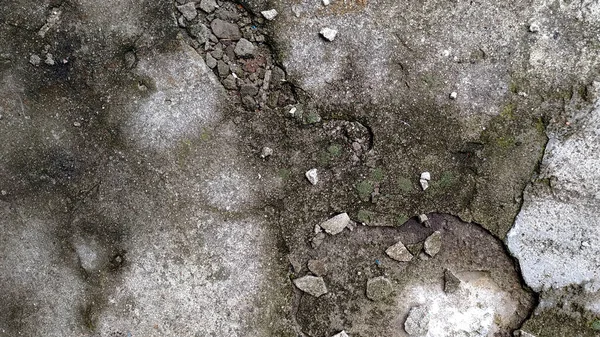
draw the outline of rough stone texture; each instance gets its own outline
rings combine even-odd
[[[433,257],[438,254],[442,247],[442,233],[438,231],[437,231],[433,233],[428,237],[427,238],[424,243],[424,249],[427,254],[432,257]]]
[[[190,21],[194,19],[198,14],[195,7],[195,3],[191,2],[190,2],[183,5],[177,6],[177,10],[184,16],[186,20]]]
[[[349,337],[347,333],[344,331],[339,332],[338,334],[336,334],[333,336],[331,337]]]
[[[215,0],[201,0],[200,3],[200,9],[207,13],[212,13],[218,6]]]
[[[351,221],[347,213],[341,213],[321,223],[320,226],[325,232],[329,234],[334,235],[341,233],[348,225]]]
[[[245,57],[245,58],[254,56],[254,55],[256,51],[256,47],[254,44],[247,40],[243,38],[241,38],[237,43],[234,51],[237,56],[241,57]]]
[[[366,295],[370,300],[377,301],[382,301],[386,300],[393,290],[391,282],[386,278],[381,276],[375,278],[369,279],[366,284]]]
[[[211,28],[214,35],[221,39],[225,39],[237,41],[241,38],[241,34],[239,29],[237,25],[225,21],[220,19],[216,19],[211,22]]]
[[[327,274],[328,270],[327,266],[325,262],[321,260],[320,260],[313,259],[308,261],[307,266],[310,272],[311,272],[317,276],[323,276]]]
[[[407,262],[412,260],[413,256],[404,245],[402,242],[398,242],[386,249],[386,254],[391,258],[397,261],[402,262]]]
[[[404,324],[404,330],[411,336],[425,336],[429,329],[429,325],[430,317],[428,309],[426,306],[417,306],[412,308],[411,308]]]
[[[324,281],[322,277],[317,277],[308,275],[294,280],[294,284],[301,290],[317,298],[327,293],[327,288]]]
[[[460,287],[461,282],[459,278],[458,278],[449,270],[445,270],[444,275],[444,291],[451,294],[456,292]]]
[[[577,315],[582,318],[580,330],[590,326],[593,315],[600,315],[600,231],[598,216],[600,212],[600,146],[598,134],[600,118],[599,82],[594,82],[587,93],[588,103],[580,95],[574,95],[568,103],[567,113],[564,117],[569,125],[557,126],[550,130],[548,143],[539,176],[526,193],[524,204],[506,240],[510,251],[519,261],[525,282],[536,291],[549,292],[538,308],[538,315],[532,319],[531,326],[541,325],[539,336],[549,336],[561,328],[556,326],[557,319],[547,313],[557,310],[550,303],[562,301],[555,298],[578,296],[582,298],[568,301],[577,303],[581,308]],[[589,328],[579,332],[583,336],[598,334]],[[559,317],[569,316],[568,312],[559,313]]]

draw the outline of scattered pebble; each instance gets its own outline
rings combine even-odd
[[[222,39],[234,40],[235,41],[240,40],[241,36],[241,33],[237,25],[224,21],[220,19],[216,19],[211,22],[211,28],[214,35],[219,38]]]
[[[5,190],[1,190],[0,193],[2,196],[5,196],[9,193]]]
[[[210,13],[214,11],[218,6],[215,0],[202,0],[200,3],[200,9],[207,13]]]
[[[55,65],[55,61],[52,54],[51,53],[47,53],[46,55],[45,64],[52,66]]]
[[[265,147],[262,148],[260,156],[262,158],[266,158],[272,155],[273,153],[273,149],[270,148],[265,146]]]
[[[78,127],[82,126],[81,125],[81,123],[77,121],[75,121],[74,123],[73,121],[73,126]]]
[[[420,179],[427,180],[427,181],[431,180],[431,176],[430,172],[422,172],[420,176]]]
[[[424,247],[425,252],[430,256],[433,257],[438,254],[441,249],[442,241],[442,235],[440,231],[437,231],[432,234],[425,240]]]
[[[349,337],[347,333],[345,331],[341,331],[341,332],[331,337]]]
[[[271,10],[263,11],[261,13],[265,19],[270,21],[274,19],[278,14],[278,12],[274,9],[269,9]]]
[[[191,21],[195,18],[196,18],[198,14],[195,7],[195,3],[193,2],[188,2],[188,3],[181,5],[177,6],[177,10],[184,16],[186,20]]]
[[[313,237],[311,241],[311,245],[313,249],[317,249],[323,242],[326,236],[325,233],[322,232],[317,234]]]
[[[333,41],[335,38],[338,32],[337,30],[331,29],[326,27],[326,28],[321,29],[320,34],[322,37],[329,41]]]
[[[216,67],[217,65],[217,61],[211,54],[207,53],[206,55],[206,59],[205,61],[207,66],[212,69]]]
[[[330,5],[330,0],[322,0],[323,5],[326,6]]]
[[[347,213],[341,213],[327,220],[320,224],[320,227],[324,229],[327,233],[331,235],[335,235],[340,233],[344,230],[351,221]]]
[[[420,183],[423,190],[426,190],[429,186],[429,182],[431,178],[431,176],[429,172],[422,172],[420,178]]]
[[[317,276],[323,276],[327,274],[328,273],[328,269],[326,264],[321,260],[314,259],[310,259],[307,264],[309,271],[316,275]]]
[[[404,325],[404,328],[407,333],[412,336],[422,336],[427,334],[428,330],[429,322],[430,318],[426,307],[422,306],[417,306],[410,309],[409,313]]]
[[[515,332],[515,336],[518,337],[537,337],[531,333],[527,332],[523,330],[518,330],[520,331]]]
[[[33,53],[30,57],[29,61],[32,65],[37,66],[41,63],[41,59],[38,55],[34,54]]]
[[[318,176],[317,170],[318,169],[314,168],[306,172],[305,175],[306,177],[312,185],[316,185],[318,182],[319,181]]]
[[[461,282],[450,270],[446,269],[444,273],[444,290],[445,292],[450,294],[454,293],[459,289]]]
[[[540,27],[538,23],[534,22],[535,23],[531,23],[529,27],[529,31],[533,33],[536,33],[540,31]]]
[[[428,221],[428,219],[427,215],[423,214],[420,214],[418,217],[418,219],[419,223],[423,224]]]
[[[370,300],[375,301],[380,301],[386,299],[390,295],[392,291],[392,287],[391,283],[386,277],[380,276],[381,277],[376,277],[368,280],[367,282],[366,295]]]
[[[237,43],[235,48],[234,51],[236,55],[240,57],[247,58],[254,56],[254,55],[256,51],[256,46],[251,42],[244,38],[241,38]]]
[[[322,227],[321,229],[320,225],[316,224],[314,228],[314,233],[317,234],[322,232]]]
[[[455,92],[453,92],[449,95],[450,99],[455,100],[457,97],[457,93]]]
[[[293,281],[296,287],[302,291],[307,293],[315,297],[320,297],[328,292],[323,278],[308,275],[297,279]]]
[[[402,262],[407,262],[412,260],[413,256],[404,245],[402,242],[398,241],[397,243],[391,246],[386,250],[386,254],[391,258],[397,261]]]

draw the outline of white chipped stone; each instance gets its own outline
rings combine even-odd
[[[523,337],[536,337],[536,336],[530,333],[523,330],[519,330],[519,334],[516,336]]]
[[[413,256],[404,245],[402,242],[398,241],[397,243],[391,246],[386,250],[386,254],[391,258],[397,261],[402,262],[407,262],[411,260],[412,260]]]
[[[265,146],[265,147],[262,148],[261,153],[261,158],[266,158],[272,155],[273,153],[273,149],[270,148]]]
[[[424,244],[424,249],[427,254],[432,257],[433,257],[438,254],[441,249],[442,243],[442,236],[441,232],[437,231],[436,231],[427,238]]]
[[[318,173],[316,168],[313,168],[306,172],[305,175],[306,177],[312,185],[316,185],[317,184],[319,180],[318,177]]]
[[[341,213],[327,220],[320,224],[320,227],[327,233],[333,235],[339,234],[341,232],[346,228],[351,221],[347,213]]]
[[[328,291],[326,287],[325,283],[322,277],[317,277],[308,275],[297,279],[293,281],[297,288],[304,292],[305,292],[315,297],[319,297],[327,293]]]
[[[420,179],[429,181],[430,179],[431,181],[431,176],[430,172],[429,172],[425,171],[427,172],[422,172],[420,176]]]
[[[405,322],[404,327],[406,332],[411,336],[422,336],[426,335],[429,329],[429,324],[430,318],[428,310],[425,306],[418,306],[411,308],[408,316]]]
[[[529,31],[533,33],[536,33],[540,31],[540,27],[538,23],[534,22],[532,23],[531,23],[529,27]]]
[[[271,10],[262,11],[261,13],[266,20],[273,20],[278,14],[278,12],[274,9],[269,9]]]
[[[422,188],[423,192],[424,191],[429,187],[429,181],[424,179],[420,179],[420,184]]]
[[[418,217],[419,224],[420,223],[426,223],[424,222],[428,221],[428,219],[427,215],[423,214],[420,214]]]
[[[314,228],[314,233],[317,234],[322,232],[322,229],[320,225],[318,224],[316,224]]]
[[[341,332],[331,337],[349,337],[347,333],[345,331],[341,331]]]
[[[455,100],[457,97],[457,92],[453,92],[449,95],[450,99]]]
[[[326,28],[321,29],[320,34],[322,36],[327,40],[329,41],[333,41],[335,38],[338,32],[337,30],[325,27]]]
[[[326,6],[330,5],[330,0],[322,0],[323,5]]]
[[[200,10],[201,8],[204,12],[209,13],[213,12],[217,7],[218,9],[218,5],[215,0],[202,0],[200,3]]]

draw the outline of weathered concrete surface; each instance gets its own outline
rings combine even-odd
[[[542,301],[529,325],[532,332],[539,336],[557,336],[559,331],[565,335],[596,336],[599,330],[590,329],[600,313],[600,249],[597,244],[600,240],[600,224],[597,219],[600,212],[600,148],[598,133],[600,126],[600,104],[599,95],[600,83],[595,82],[588,88],[587,97],[573,96],[567,107],[564,117],[567,123],[550,129],[550,138],[538,178],[526,194],[524,205],[507,237],[507,243],[511,252],[519,261],[525,282],[534,290],[543,292]],[[564,310],[569,305],[576,309]],[[558,321],[555,316],[563,318]]]

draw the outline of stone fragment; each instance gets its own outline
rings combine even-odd
[[[306,177],[312,185],[316,185],[317,184],[319,180],[318,177],[317,169],[315,168],[308,170],[305,174]]]
[[[377,277],[367,280],[366,294],[367,298],[373,301],[381,301],[385,299],[390,295],[392,291],[392,287],[391,282],[386,278],[382,276]]]
[[[310,259],[307,264],[308,268],[311,272],[317,276],[323,276],[327,274],[328,270],[327,266],[322,260],[314,259]]]
[[[215,59],[221,59],[223,56],[223,51],[220,47],[216,47],[215,50],[210,53]]]
[[[430,179],[431,181],[431,176],[430,172],[429,172],[425,171],[427,172],[422,172],[420,176],[420,179],[429,181]]]
[[[540,31],[540,27],[538,23],[534,22],[532,23],[531,23],[529,27],[529,31],[533,33],[536,33]]]
[[[457,98],[457,94],[456,92],[452,92],[449,96],[450,99],[455,100]]]
[[[254,110],[258,107],[257,106],[255,99],[249,96],[244,96],[242,99],[242,103],[246,109],[253,111]]]
[[[34,54],[30,56],[29,61],[32,65],[37,66],[41,63],[41,58],[37,55]]]
[[[262,11],[261,13],[265,19],[269,20],[270,21],[274,19],[278,14],[278,12],[274,9],[269,9],[271,10]]]
[[[196,38],[199,43],[204,43],[207,41],[209,34],[209,29],[204,24],[198,23],[199,24],[194,24],[187,27],[188,32],[192,37]]]
[[[428,219],[427,215],[424,214],[420,214],[418,217],[419,224],[420,223],[422,224],[428,221]]]
[[[212,69],[216,67],[217,65],[217,61],[211,54],[207,53],[206,55],[206,59],[205,61],[207,66]]]
[[[335,38],[338,32],[337,30],[331,29],[326,27],[326,28],[321,29],[320,34],[322,37],[329,41],[333,41]]]
[[[50,65],[50,66],[55,65],[55,62],[52,54],[50,53],[46,54],[45,64]]]
[[[404,245],[402,242],[398,241],[397,243],[391,246],[386,250],[386,254],[391,258],[397,261],[402,262],[407,262],[412,260],[413,256]]]
[[[313,249],[317,249],[323,242],[326,236],[325,233],[322,232],[317,234],[312,238],[311,243],[311,245]]]
[[[446,269],[444,273],[444,291],[449,294],[454,293],[459,289],[461,282],[450,270]]]
[[[244,84],[246,85],[242,85],[240,89],[240,94],[242,97],[245,96],[256,96],[258,93],[258,89],[256,86],[248,84]]]
[[[217,66],[219,76],[224,77],[228,76],[229,75],[229,71],[230,69],[228,64],[221,60],[219,60]]]
[[[534,334],[527,332],[523,330],[518,330],[520,331],[516,331],[515,334],[516,337],[537,337]]]
[[[404,327],[405,331],[411,336],[423,336],[427,334],[430,319],[429,314],[425,306],[417,306],[410,309],[408,316],[405,322]]]
[[[422,242],[420,242],[418,243],[406,245],[406,247],[410,253],[414,256],[416,256],[420,254],[423,249],[424,243]]]
[[[432,234],[425,240],[424,247],[425,252],[430,256],[433,257],[437,254],[438,254],[441,248],[442,242],[442,235],[440,231],[437,231]]]
[[[253,57],[256,51],[256,46],[251,42],[244,38],[241,38],[237,43],[235,48],[234,51],[237,56],[240,57],[246,58]]]
[[[424,179],[420,179],[420,184],[422,188],[423,192],[424,191],[429,187],[429,181]]]
[[[237,89],[236,81],[235,77],[231,74],[224,79],[222,83],[225,88],[230,90],[234,90]]]
[[[345,331],[341,331],[341,332],[331,337],[349,337],[347,333]]]
[[[210,13],[214,11],[218,6],[216,2],[216,0],[202,0],[200,3],[200,9],[207,13]]]
[[[327,220],[320,224],[320,227],[324,229],[327,234],[335,235],[341,233],[347,226],[351,221],[347,213],[341,213]]]
[[[225,39],[237,41],[241,39],[241,34],[239,29],[237,25],[224,21],[220,19],[216,19],[211,22],[211,28],[214,35],[221,39]]]
[[[314,233],[317,234],[322,232],[322,227],[321,229],[320,225],[316,224],[314,227]]]
[[[304,292],[305,292],[315,297],[320,297],[328,292],[324,281],[322,277],[317,277],[308,275],[297,279],[293,281],[297,288]]]
[[[326,6],[330,5],[330,0],[322,0],[323,5]]]
[[[177,10],[184,16],[186,20],[191,21],[195,18],[196,18],[198,13],[197,12],[195,7],[195,3],[191,2],[185,4],[177,6]]]
[[[272,155],[273,153],[273,149],[269,148],[271,147],[264,147],[262,148],[260,156],[262,157],[260,158],[266,158]]]

